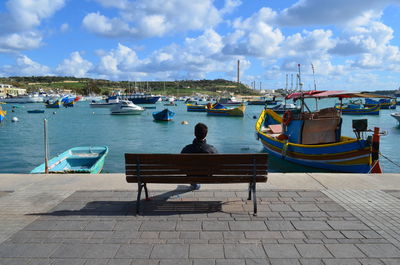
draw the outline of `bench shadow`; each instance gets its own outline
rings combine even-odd
[[[179,195],[193,191],[185,186],[178,186],[175,190],[166,192],[152,196],[148,200],[142,199],[140,203],[141,210],[139,215],[144,216],[178,215],[187,214],[202,214],[207,213],[222,212],[222,206],[223,202],[219,201],[202,201],[194,200],[194,198],[181,199]],[[128,201],[114,201],[100,200],[87,202],[85,206],[79,209],[75,209],[74,205],[71,205],[71,202],[62,202],[57,206],[53,208],[50,212],[42,213],[31,213],[27,215],[42,216],[136,216],[136,200]],[[131,196],[136,197],[137,193],[133,192]]]

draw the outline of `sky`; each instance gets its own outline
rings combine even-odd
[[[198,0],[1,0],[0,5],[0,77],[53,75],[97,78],[119,81],[163,81],[213,79],[221,78],[235,81],[237,74],[237,61],[240,60],[240,82],[250,85],[254,83],[257,89],[274,89],[288,87],[295,87],[299,64],[304,89],[314,89],[314,79],[317,89],[365,91],[398,89],[400,85],[400,0]]]

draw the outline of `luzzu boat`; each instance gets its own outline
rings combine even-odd
[[[387,98],[376,100],[368,98],[366,98],[365,101],[364,106],[367,107],[372,107],[375,105],[380,104],[382,110],[383,109],[395,109],[396,107],[396,100],[394,99]]]
[[[67,174],[72,173],[83,173],[96,174],[100,173],[103,167],[106,155],[108,154],[108,146],[86,146],[82,147],[78,147],[72,148],[49,160],[48,163],[48,173],[63,173]],[[41,174],[45,173],[45,165],[44,163],[32,170],[30,173],[35,174]]]
[[[335,108],[340,111],[341,111],[343,115],[379,115],[381,106],[379,104],[372,107],[362,107],[359,105],[349,104],[347,105],[342,106],[336,105]]]
[[[400,125],[400,112],[396,112],[398,113],[391,113],[391,116],[396,119],[399,123]]]
[[[222,116],[242,117],[243,117],[245,112],[246,106],[243,104],[237,107],[233,108],[228,108],[223,105],[219,104],[221,103],[217,103],[213,105],[209,104],[206,109],[207,115]]]
[[[46,108],[60,108],[61,104],[60,100],[57,100],[53,102],[47,101],[45,105]]]
[[[154,112],[152,113],[154,120],[159,121],[171,121],[175,115],[175,114],[176,113],[171,111],[167,108],[163,110],[158,112]]]
[[[0,123],[3,121],[7,113],[4,109],[3,111],[1,107],[0,108]]]
[[[282,117],[270,109],[264,109],[261,113],[256,123],[256,130],[258,138],[269,153],[277,157],[296,163],[303,165],[332,171],[362,173],[382,173],[379,163],[379,128],[375,128],[372,143],[360,137],[360,132],[366,131],[366,128],[356,128],[357,138],[346,137],[341,135],[342,119],[339,112],[334,107],[312,112],[306,112],[294,113],[288,110]],[[362,95],[338,91],[312,91],[308,94],[304,93],[295,93],[299,95],[289,95],[288,98],[300,98],[303,105],[305,97],[313,98],[340,97],[356,97]]]

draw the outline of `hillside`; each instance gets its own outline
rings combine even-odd
[[[194,80],[162,81],[143,81],[139,82],[119,81],[113,81],[98,79],[67,77],[47,76],[43,76],[17,77],[0,78],[0,83],[11,84],[17,87],[26,88],[29,92],[38,91],[40,88],[46,90],[71,90],[75,93],[85,95],[91,93],[104,94],[108,94],[113,91],[118,90],[125,92],[135,92],[133,91],[148,92],[157,94],[180,95],[190,95],[198,93],[214,95],[222,93],[232,93],[246,95],[255,95],[255,91],[242,84],[222,79],[208,80]]]

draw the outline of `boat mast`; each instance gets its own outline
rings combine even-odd
[[[313,72],[314,87],[314,91],[318,90],[316,88],[315,73],[314,66],[311,62],[312,73]],[[318,100],[317,98],[315,99],[316,105],[316,110],[318,110]]]

